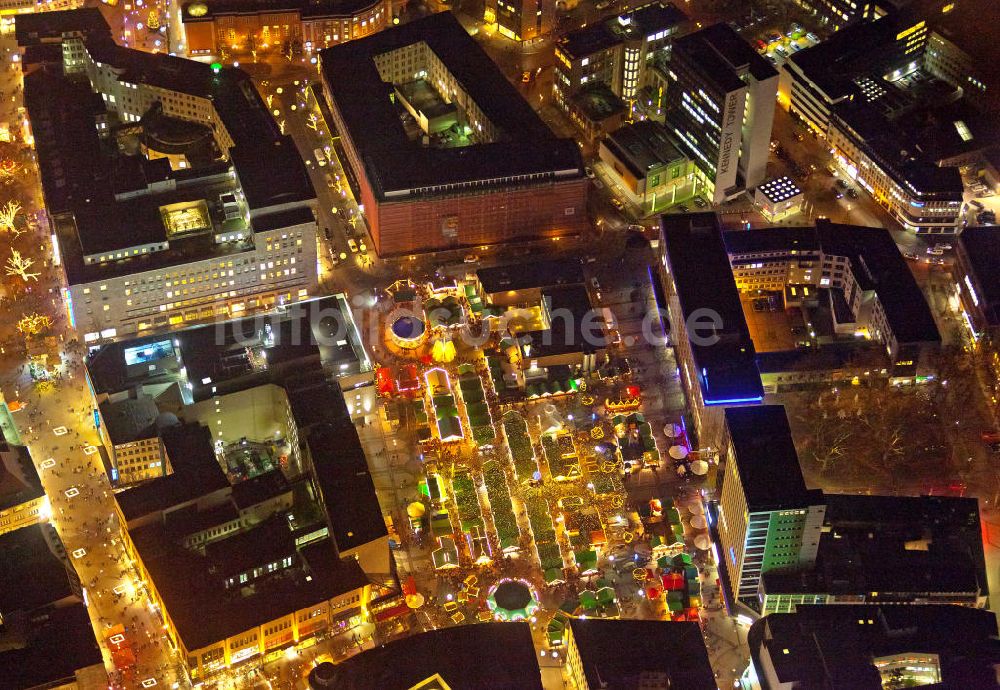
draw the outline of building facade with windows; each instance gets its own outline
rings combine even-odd
[[[89,343],[272,308],[307,297],[316,284],[315,194],[292,140],[282,134],[245,73],[164,55],[150,54],[117,46],[96,9],[19,17],[17,38],[24,52],[25,99],[39,160],[46,202],[68,286],[64,296],[71,323]],[[45,45],[62,45],[62,60],[49,65]]]
[[[551,33],[555,25],[556,11],[556,0],[486,0],[483,18],[485,25],[493,28],[499,35],[512,40],[527,43],[538,41]]]
[[[223,51],[239,54],[253,52],[311,52],[373,34],[391,25],[392,21],[391,3],[386,0],[354,0],[350,2],[306,2],[291,0],[282,3],[236,2],[225,0],[196,0],[182,4],[181,10],[188,55],[218,55]]]
[[[48,519],[49,503],[31,458],[26,447],[14,446],[0,441],[0,535],[39,523]]]
[[[555,48],[555,64],[553,80],[553,97],[564,110],[572,111],[573,99],[581,90],[598,83],[603,84],[617,97],[623,101],[629,110],[648,81],[658,54],[668,51],[672,40],[687,27],[688,17],[672,3],[653,2],[623,14],[604,18],[599,22],[568,33],[557,40]]]
[[[640,216],[646,216],[693,197],[699,191],[699,180],[693,163],[672,141],[666,128],[660,123],[650,120],[645,120],[622,127],[602,140],[599,149],[599,157],[613,173],[618,183],[625,189],[630,201],[640,208]]]
[[[995,277],[1000,270],[1000,229],[995,226],[966,228],[959,239],[956,249],[956,262],[953,272],[955,279],[954,289],[958,296],[966,324],[977,340],[985,336],[993,340],[1000,332],[1000,294]]]
[[[910,9],[840,31],[829,40],[791,56],[782,66],[779,102],[829,143],[835,159],[846,175],[873,196],[907,231],[919,234],[957,234],[963,187],[956,165],[967,164],[980,143],[963,119],[944,110],[930,121],[918,113],[925,108],[962,99],[972,105],[980,93],[968,90],[967,74],[945,56],[950,53],[939,38],[935,44],[931,28],[939,14]],[[925,71],[932,74],[951,73],[950,83],[962,88],[952,93],[938,93],[934,103],[921,103],[910,83]]]
[[[778,82],[778,72],[727,24],[717,24],[675,40],[666,69],[665,124],[698,167],[708,197],[714,204],[729,199],[764,181]]]
[[[732,611],[741,606],[759,611],[758,590],[762,575],[772,570],[811,566],[815,562],[826,509],[822,491],[807,490],[803,480],[784,407],[778,404],[725,409],[726,439],[722,447],[719,500],[709,508],[719,553],[720,573],[727,605]]]

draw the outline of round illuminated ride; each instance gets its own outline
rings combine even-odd
[[[418,347],[423,343],[426,335],[426,326],[423,320],[410,315],[401,316],[394,320],[390,327],[390,333],[393,343],[400,348],[411,349]]]
[[[532,616],[539,608],[538,598],[528,583],[521,580],[505,579],[495,584],[491,589],[486,602],[497,620],[506,621],[514,621],[526,619]]]

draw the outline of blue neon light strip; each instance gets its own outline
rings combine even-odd
[[[727,404],[754,403],[762,402],[764,396],[756,396],[754,397],[740,398],[713,400],[705,399],[704,404],[708,406]]]

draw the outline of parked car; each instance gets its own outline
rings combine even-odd
[[[704,208],[708,206],[708,204],[705,200],[700,197],[694,197],[693,202],[698,208]]]
[[[940,256],[944,254],[944,250],[937,246],[932,247],[928,247],[926,250],[926,254],[934,256]]]
[[[846,191],[847,196],[852,199],[858,199],[859,195],[856,189],[852,188],[848,188]]]
[[[481,257],[475,254],[467,254],[463,259],[463,263],[477,263]]]
[[[615,197],[611,197],[611,203],[616,209],[620,211],[624,209],[624,203]]]
[[[585,173],[587,177],[592,179],[595,178],[595,173],[592,167],[586,165],[585,169]]]
[[[909,259],[907,260],[919,261],[920,257],[915,253],[911,252],[904,252],[903,254],[904,258]]]
[[[357,242],[352,238],[348,238],[348,246],[352,253],[358,253],[359,249]]]

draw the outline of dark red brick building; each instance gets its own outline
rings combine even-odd
[[[321,52],[324,97],[328,103],[331,129],[339,133],[347,164],[356,178],[375,250],[382,257],[576,234],[585,229],[587,182],[579,150],[573,139],[557,139],[450,13],[441,13]],[[417,83],[432,95],[417,107],[405,102],[407,86]],[[426,121],[445,122],[446,129],[429,130]]]

